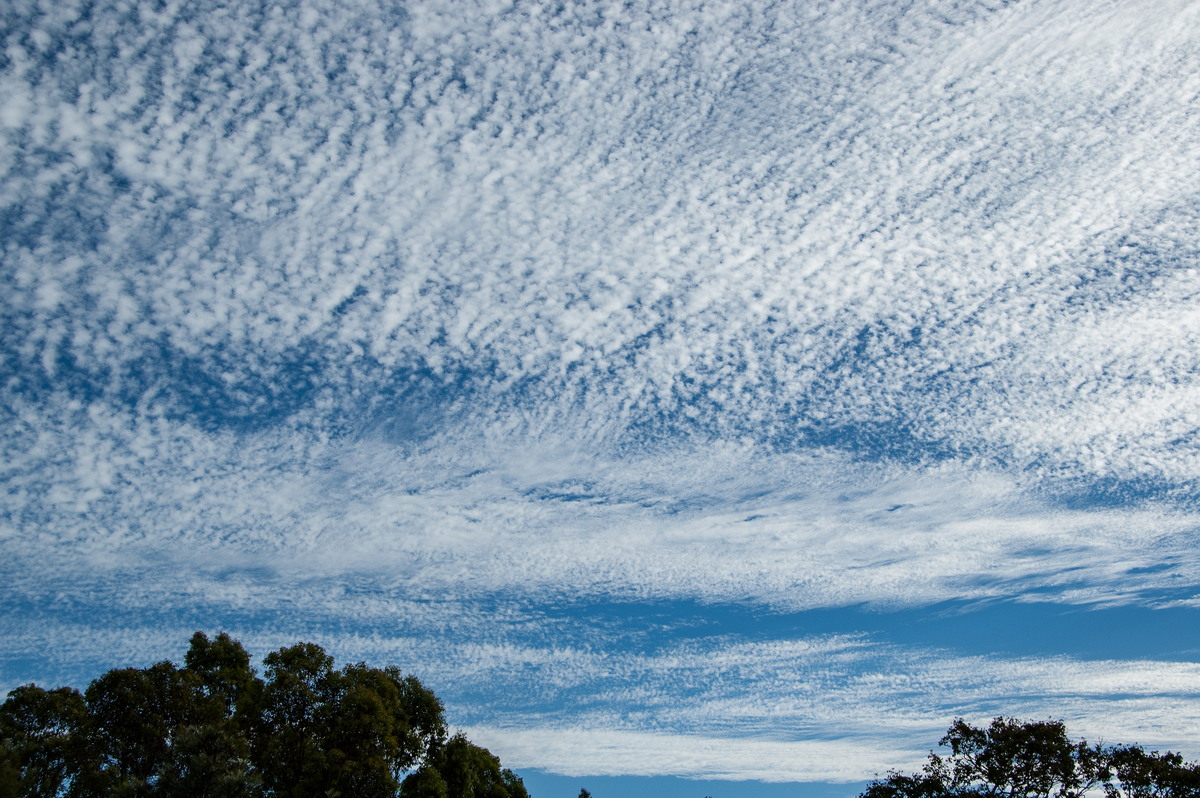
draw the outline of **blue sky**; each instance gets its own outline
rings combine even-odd
[[[1183,0],[811,0],[752,4],[674,0],[615,2],[11,2],[0,24],[0,400],[0,690],[26,682],[81,684],[109,667],[180,657],[191,631],[228,629],[256,654],[309,638],[345,660],[399,663],[446,698],[451,721],[525,775],[537,798],[567,795],[849,796],[877,772],[916,766],[953,718],[1061,717],[1078,736],[1200,753],[1200,3]]]

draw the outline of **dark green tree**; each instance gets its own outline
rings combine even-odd
[[[285,798],[307,798],[325,793],[329,782],[323,739],[323,729],[333,688],[333,659],[320,646],[310,643],[301,643],[269,653],[264,660],[266,677],[253,739],[253,760],[269,795]]]
[[[973,796],[1008,796],[1023,798],[1081,798],[1101,792],[1109,798],[1196,798],[1200,793],[1200,766],[1184,763],[1178,754],[1148,754],[1136,746],[1114,748],[1071,741],[1061,720],[1024,722],[1002,717],[994,719],[987,729],[975,727],[958,718],[939,742],[951,750],[946,757],[931,753],[921,772],[912,774],[893,772],[869,785],[860,798],[967,798]]]
[[[449,798],[449,789],[441,774],[431,762],[427,762],[420,768],[405,778],[402,783],[400,793],[401,798]]]
[[[150,794],[163,798],[257,798],[262,795],[261,780],[251,767],[249,746],[245,736],[232,720],[227,719],[221,722],[185,727],[177,732],[173,740],[170,759],[160,771]]]
[[[1101,783],[1106,773],[1102,747],[1070,742],[1063,723],[1059,721],[1022,722],[1004,717],[994,719],[987,729],[975,727],[957,718],[938,744],[951,748],[948,756],[931,755],[921,774],[909,776],[893,773],[883,780],[870,785],[863,795],[867,798],[931,798],[938,796],[1010,795],[1025,798],[1081,798],[1092,788]]]
[[[1200,795],[1200,763],[1186,763],[1180,754],[1171,752],[1164,753],[1148,752],[1137,746],[1121,746],[1109,750],[1109,763],[1111,771],[1105,785],[1106,798],[1195,798]]]
[[[31,684],[12,690],[0,710],[0,764],[0,795],[10,794],[42,798],[49,798],[65,794],[72,774],[78,768],[80,758],[81,730],[85,723],[87,712],[84,700],[78,691],[68,687],[46,690]]]
[[[198,631],[191,639],[183,669],[166,660],[146,668],[114,668],[92,682],[83,695],[71,688],[48,691],[31,684],[13,691],[0,709],[0,797],[73,798],[308,798],[312,796],[395,798],[403,780],[409,792],[435,798],[529,798],[519,777],[500,766],[499,760],[459,735],[447,742],[442,703],[430,690],[395,667],[375,668],[361,662],[335,670],[333,658],[314,643],[302,643],[279,649],[265,657],[265,680],[258,677],[243,646],[224,633],[211,638]]]
[[[422,767],[405,779],[400,794],[402,798],[523,798],[530,798],[522,780],[510,770],[501,767],[499,760],[486,749],[473,744],[460,733],[435,750]]]
[[[245,798],[261,794],[261,781],[251,767],[248,732],[253,725],[257,699],[262,686],[250,664],[249,655],[240,643],[223,633],[211,640],[203,632],[196,632],[191,639],[181,678],[186,681],[191,709],[173,731],[167,759],[158,769],[152,781],[150,793],[157,796],[203,796],[207,798]]]
[[[225,716],[233,716],[250,711],[262,685],[250,663],[250,656],[241,644],[222,631],[212,641],[203,632],[197,631],[191,638],[189,648],[185,656],[185,668],[196,677],[205,696],[222,703]]]
[[[145,669],[127,668],[110,670],[92,682],[84,694],[87,710],[85,758],[72,792],[81,795],[154,795],[159,775],[172,767],[176,739],[182,731],[201,726],[220,726],[225,718],[223,703],[205,696],[199,677],[164,660]]]
[[[344,795],[369,796],[395,796],[402,776],[422,759],[431,745],[436,745],[445,737],[440,701],[414,679],[394,668],[378,669],[359,663],[346,666],[334,676],[324,740],[332,786]]]
[[[441,702],[414,677],[407,677],[394,667],[379,669],[358,662],[335,672],[332,658],[314,644],[304,643],[274,652],[265,659],[267,680],[262,692],[260,721],[256,734],[255,762],[271,795],[283,796],[312,796],[333,792],[365,798],[395,796],[403,775],[420,763],[430,749],[439,746],[446,736]]]
[[[21,795],[20,784],[20,775],[19,752],[17,746],[7,739],[0,739],[0,798],[17,798]]]

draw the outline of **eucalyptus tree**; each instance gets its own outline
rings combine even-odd
[[[1061,720],[1023,722],[1003,717],[994,719],[987,728],[976,727],[960,719],[955,720],[938,744],[951,749],[948,755],[931,754],[920,772],[908,774],[893,772],[869,785],[859,798],[971,798],[978,796],[1013,798],[1082,798],[1099,795],[1111,798],[1193,798],[1200,795],[1200,765],[1185,762],[1179,754],[1148,752],[1137,746],[1112,747],[1071,740]]]
[[[47,690],[31,684],[14,689],[0,708],[0,798],[97,798],[104,796],[139,798],[292,798],[329,795],[362,798],[396,798],[405,779],[416,772],[442,784],[456,798],[527,798],[519,778],[499,766],[497,758],[458,735],[448,741],[442,702],[416,678],[392,666],[378,668],[359,662],[336,669],[333,658],[319,645],[303,642],[268,653],[260,678],[242,644],[223,633],[211,638],[198,631],[191,639],[182,668],[166,660],[144,668],[114,668],[91,682],[83,693],[69,687]]]

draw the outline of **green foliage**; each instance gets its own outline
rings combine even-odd
[[[403,780],[400,793],[401,798],[449,798],[449,789],[439,770],[430,764],[426,764]]]
[[[951,750],[948,756],[931,755],[920,774],[891,773],[869,785],[859,798],[967,798],[973,796],[1019,796],[1023,798],[1078,798],[1102,793],[1107,798],[1180,798],[1200,795],[1200,765],[1184,763],[1178,754],[1147,753],[1136,745],[1116,748],[1070,741],[1062,721],[1022,722],[1004,717],[994,719],[987,729],[975,727],[958,718],[939,742]]]
[[[195,727],[219,724],[224,716],[222,704],[204,695],[198,675],[167,662],[161,662],[145,669],[128,668],[111,670],[92,682],[84,693],[87,706],[86,740],[88,744],[87,766],[81,774],[80,788],[88,794],[143,796],[154,794],[154,787],[160,774],[171,767],[176,750],[175,741],[182,732]]]
[[[502,768],[498,759],[486,749],[473,744],[460,733],[435,749],[423,766],[404,781],[401,793],[402,798],[520,798],[528,798],[528,794],[521,779],[510,770]]]
[[[235,715],[247,712],[257,696],[261,683],[250,663],[249,654],[239,642],[223,632],[211,641],[203,632],[197,631],[190,640],[190,647],[185,656],[185,668],[196,676],[205,696],[222,703],[226,715]]]
[[[333,658],[314,643],[301,643],[272,652],[264,659],[264,678],[258,677],[242,644],[223,633],[212,639],[198,631],[191,639],[183,669],[164,661],[146,668],[114,668],[93,681],[82,695],[71,687],[48,691],[31,684],[15,689],[0,708],[0,797],[93,798],[122,795],[134,798],[304,798],[311,796],[395,798],[403,780],[406,792],[436,798],[529,798],[519,777],[500,766],[498,759],[459,735],[447,741],[442,703],[430,690],[395,667],[375,668],[360,662],[335,670]]]
[[[83,697],[73,688],[44,689],[31,684],[13,689],[0,709],[0,743],[3,747],[0,769],[0,795],[17,794],[42,798],[64,794],[71,775],[78,768],[80,757],[78,747],[79,731],[86,721],[87,713]]]
[[[256,798],[263,795],[260,776],[251,767],[249,746],[244,736],[232,721],[227,720],[220,723],[191,726],[180,730],[173,739],[172,754],[165,767],[160,770],[151,794],[159,796],[203,796],[207,798]]]
[[[283,798],[304,798],[321,793],[320,787],[325,779],[326,753],[323,749],[321,735],[331,691],[333,658],[316,644],[302,643],[273,652],[265,658],[266,677],[254,739],[254,758],[269,794]]]
[[[1107,798],[1194,798],[1200,795],[1200,763],[1185,763],[1181,755],[1174,753],[1147,752],[1136,746],[1124,746],[1110,750],[1108,763],[1111,771],[1104,787]]]
[[[395,668],[377,669],[360,662],[334,672],[332,659],[314,644],[301,644],[269,654],[265,661],[267,680],[262,691],[260,720],[256,736],[255,758],[270,795],[304,797],[332,789],[344,796],[395,796],[400,778],[444,738],[445,729],[440,701],[413,677],[406,677]]]
[[[0,798],[17,798],[20,794],[20,766],[16,746],[6,740],[0,743]]]

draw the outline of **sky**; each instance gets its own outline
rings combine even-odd
[[[1064,719],[1072,736],[1200,754],[1200,3],[1193,0],[545,0],[284,0],[8,0],[0,13],[0,688],[85,683],[108,668],[181,658],[192,631],[229,631],[255,655],[308,639],[345,661],[400,665],[443,697],[450,722],[524,776],[535,797],[783,798],[851,798],[876,774],[917,767],[953,719]]]

